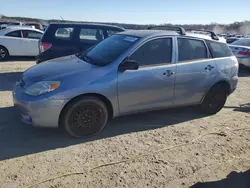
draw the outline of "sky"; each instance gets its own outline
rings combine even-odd
[[[207,24],[213,22],[226,24],[237,21],[250,20],[250,0],[239,0],[241,1],[233,0],[184,0],[87,0],[89,1],[83,0],[0,0],[0,14],[8,16],[16,16],[37,18],[46,19],[61,19],[60,16],[65,20],[85,21],[104,22],[126,23],[141,24],[160,24],[164,23],[181,24]]]

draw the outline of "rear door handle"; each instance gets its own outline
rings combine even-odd
[[[206,66],[208,67],[205,67],[206,72],[207,71],[211,71],[214,67],[210,65]]]
[[[175,73],[173,71],[169,70],[168,70],[162,74],[165,76],[171,76]]]

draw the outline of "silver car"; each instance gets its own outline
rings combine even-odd
[[[234,54],[237,58],[240,66],[242,67],[246,67],[250,68],[250,38],[242,38],[230,44],[229,46]]]
[[[215,114],[223,108],[228,95],[236,89],[238,80],[238,61],[225,42],[221,42],[217,36],[211,32],[211,36],[187,32],[181,27],[177,31],[157,30],[151,28],[147,30],[127,31],[111,36],[85,52],[48,61],[34,66],[25,71],[20,81],[16,83],[13,93],[14,104],[20,109],[22,119],[25,123],[40,127],[56,127],[63,126],[69,134],[75,137],[81,137],[91,135],[103,129],[108,120],[122,115],[151,110],[192,105],[199,105],[202,111],[209,114]]]

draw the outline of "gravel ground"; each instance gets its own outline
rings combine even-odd
[[[43,183],[34,187],[64,188],[69,187],[142,187],[171,187],[176,188],[181,187],[204,187],[210,184],[196,184],[200,182],[213,182],[212,187],[227,185],[226,187],[249,188],[250,184],[246,185],[246,181],[250,179],[250,130],[234,130],[244,128],[250,128],[250,109],[239,106],[250,102],[250,71],[241,71],[238,89],[228,99],[226,106],[221,112],[213,116],[205,116],[199,113],[196,108],[186,108],[152,112],[118,118],[109,123],[101,133],[88,139],[75,139],[70,137],[63,131],[55,129],[37,129],[21,123],[18,114],[13,106],[11,90],[13,85],[20,77],[23,71],[35,63],[30,59],[14,59],[8,62],[0,62],[0,187],[6,188],[19,187],[25,187],[46,179],[72,172],[81,172],[82,174],[69,176]],[[123,160],[129,158],[135,159],[122,163],[100,167],[92,171],[88,171],[96,166]],[[220,134],[206,134],[212,132],[216,133],[225,132]]]

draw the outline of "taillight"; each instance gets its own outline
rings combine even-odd
[[[52,45],[51,43],[42,42],[41,41],[40,46],[41,53],[44,52],[49,49]]]
[[[250,51],[240,51],[239,54],[244,55],[250,56]]]

